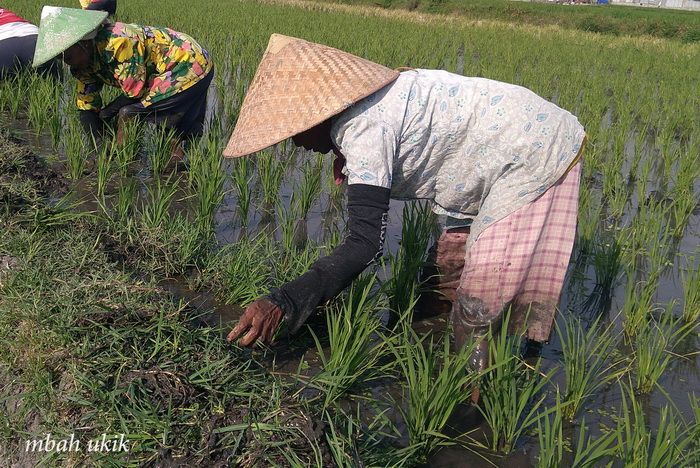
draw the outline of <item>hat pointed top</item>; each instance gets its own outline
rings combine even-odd
[[[307,130],[323,122],[392,82],[399,76],[399,72],[340,50],[288,36],[273,34],[244,99],[236,126],[223,155],[230,158],[244,156],[266,148],[285,139]]]
[[[78,9],[49,6],[45,6],[42,10],[38,36],[32,66],[37,67],[47,62],[72,46],[97,29],[109,15],[104,11],[89,11]]]

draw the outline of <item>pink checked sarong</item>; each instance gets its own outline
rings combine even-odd
[[[572,250],[576,231],[581,162],[577,162],[567,174],[541,196],[485,229],[468,252],[464,252],[464,243],[468,234],[465,230],[443,233],[436,247],[436,262],[442,274],[439,288],[446,297],[453,300],[452,315],[456,344],[464,343],[471,335],[483,335],[492,324],[498,326],[506,309],[511,308],[510,329],[525,332],[528,338],[542,342],[548,341]],[[463,263],[456,261],[458,253],[463,253]],[[462,252],[457,251],[461,244]]]

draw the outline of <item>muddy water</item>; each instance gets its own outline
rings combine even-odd
[[[309,332],[302,332],[292,340],[284,339],[269,351],[255,351],[272,372],[292,378],[303,361],[304,375],[311,376],[320,369],[320,360]],[[691,335],[683,344],[683,353],[696,353],[688,358],[676,358],[660,382],[682,414],[691,414],[688,395],[700,388],[700,345],[697,335]],[[426,465],[431,467],[490,466],[531,467],[536,459],[536,435],[531,434],[522,440],[510,455],[502,457],[487,454],[488,461],[467,449],[450,447],[439,450]],[[242,312],[240,307],[224,304],[216,300],[213,293],[192,291],[187,286],[187,278],[174,278],[163,281],[162,286],[176,297],[186,301],[193,307],[206,313],[201,318],[207,325],[228,327],[234,324]],[[700,210],[696,209],[682,239],[678,243],[677,250],[681,255],[673,258],[673,264],[661,279],[655,302],[663,303],[682,298],[682,287],[679,272],[686,264],[682,257],[697,254],[700,243]],[[561,299],[560,307],[564,315],[588,316],[582,305],[595,286],[595,273],[591,264],[584,266],[583,274],[573,275],[573,262],[569,278]],[[310,239],[324,241],[334,227],[341,230],[344,223],[344,212],[326,209],[330,203],[325,193],[314,205],[307,218],[307,233]],[[614,413],[619,409],[620,397],[618,387],[614,385],[599,392],[588,406],[585,416],[589,430],[595,435],[599,423],[611,425],[610,413]],[[215,214],[217,240],[222,244],[235,242],[241,234],[241,227],[236,215],[236,200],[232,191],[227,191],[224,202]],[[471,431],[471,436],[483,440],[489,430],[472,407],[465,406],[458,409],[450,420],[448,432],[455,435]],[[35,152],[56,161],[49,137],[33,135],[25,121],[19,120],[11,124],[12,132],[32,146]],[[400,243],[402,202],[392,200],[387,237],[388,251],[396,251]],[[620,320],[617,314],[625,300],[625,283],[619,282],[612,292],[609,304],[597,312],[620,329]],[[560,366],[562,359],[561,346],[554,333],[551,341],[543,346],[541,353],[544,370]],[[661,392],[656,391],[643,401],[649,423],[653,429],[658,422],[659,410],[669,402]],[[421,333],[430,332],[441,334],[447,326],[447,316],[439,316],[415,322],[414,328]],[[289,170],[280,191],[280,196],[285,206],[289,206],[297,172]],[[400,396],[400,390],[392,385],[374,384],[369,391],[379,399],[385,399],[386,395]],[[76,183],[76,190],[85,200],[85,209],[95,208],[91,203],[92,185],[87,180]],[[266,225],[261,212],[251,213],[249,229],[252,233]],[[317,334],[324,335],[325,321],[317,319],[309,324]],[[143,169],[136,177],[142,188],[150,182],[148,171]],[[184,201],[174,201],[173,210],[188,210],[189,206]],[[402,426],[398,412],[394,409],[390,416],[402,431]],[[553,377],[556,384],[563,385],[563,376],[561,372]],[[634,200],[627,213],[635,213],[637,206]],[[226,171],[230,174],[232,163],[225,160]],[[576,246],[573,258],[577,258],[579,252]],[[572,432],[577,427],[573,426],[564,429]],[[700,188],[696,182],[696,194]]]

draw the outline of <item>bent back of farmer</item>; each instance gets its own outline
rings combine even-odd
[[[5,8],[0,8],[0,78],[9,77],[14,75],[20,70],[24,68],[28,68],[32,61],[34,55],[38,33],[38,28],[13,12]],[[51,62],[41,69],[42,71],[50,68],[55,73],[57,73],[57,67]]]

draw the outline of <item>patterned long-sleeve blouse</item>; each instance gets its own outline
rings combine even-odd
[[[77,79],[77,107],[81,110],[100,110],[102,106],[100,92],[104,84],[120,88],[123,93],[129,97],[139,99],[144,108],[191,87],[211,71],[213,64],[208,52],[188,35],[170,29],[121,23],[105,24],[98,32],[95,38],[95,50],[92,63],[87,69],[73,70],[73,74]]]
[[[540,196],[561,177],[577,158],[585,135],[584,129],[575,116],[522,87],[487,79],[467,77],[436,70],[413,70],[401,73],[397,80],[352,106],[334,119],[331,135],[335,145],[346,158],[345,170],[349,184],[363,184],[389,188],[393,199],[425,199],[433,201],[433,212],[472,221],[468,248],[485,228]]]

